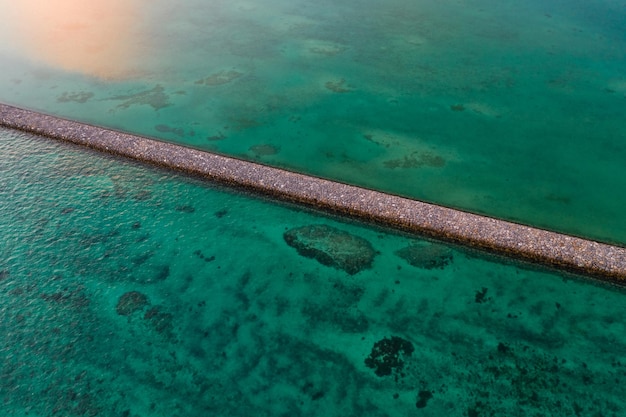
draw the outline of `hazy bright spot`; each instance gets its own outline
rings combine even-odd
[[[137,59],[142,36],[137,32],[140,0],[24,0],[16,1],[0,0],[0,9],[7,18],[6,35],[5,39],[11,39],[10,49],[19,51],[23,55],[33,60],[42,61],[48,65],[105,79],[127,78],[137,71]]]

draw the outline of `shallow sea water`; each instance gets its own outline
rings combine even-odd
[[[626,378],[626,300],[622,291],[579,278],[502,261],[454,247],[448,247],[274,203],[197,180],[20,133],[0,129],[0,353],[0,397],[3,416],[121,416],[125,417],[254,416],[623,416],[626,409],[622,388]],[[358,241],[373,260],[342,269],[311,248],[299,252],[285,239],[296,230],[347,232],[327,241],[327,254],[340,254],[343,241]],[[412,263],[399,256],[414,248]]]
[[[5,102],[222,153],[480,213],[619,244],[626,244],[625,188],[626,130],[623,123],[626,110],[626,2],[622,0],[533,0],[522,2],[492,0],[390,1],[227,0],[151,1],[91,1],[89,9],[76,0],[62,0],[51,8],[33,0],[0,0],[0,12],[10,17],[2,28],[0,99]]]

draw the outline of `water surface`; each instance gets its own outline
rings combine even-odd
[[[11,17],[2,29],[0,101],[312,174],[528,224],[615,243],[626,244],[625,193],[626,130],[623,122],[626,111],[626,5],[620,0],[503,2],[494,0],[455,1],[357,0],[339,2],[302,0],[147,2],[83,2],[64,0],[47,10],[32,0],[18,2],[0,1],[0,11]]]
[[[0,344],[0,398],[5,416],[122,416],[126,417],[245,416],[404,416],[408,415],[443,416],[622,416],[626,407],[622,388],[626,375],[626,299],[622,291],[574,277],[497,261],[486,256],[316,214],[237,193],[202,182],[16,132],[0,130]]]

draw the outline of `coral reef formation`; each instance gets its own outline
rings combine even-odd
[[[151,308],[145,313],[143,318],[147,321],[150,326],[157,332],[169,338],[172,337],[173,327],[173,314],[163,311],[162,307],[156,306]]]
[[[136,312],[140,311],[150,304],[148,297],[144,294],[140,292],[136,291],[131,291],[125,293],[120,297],[116,306],[116,311],[118,315],[129,316]]]
[[[426,390],[423,390],[419,391],[416,403],[416,407],[419,408],[424,408],[426,407],[428,402],[433,396],[433,392],[431,391]]]
[[[380,377],[391,375],[393,373],[397,374],[401,372],[405,363],[405,358],[410,357],[414,351],[414,347],[411,342],[397,336],[393,336],[390,338],[384,338],[375,343],[370,354],[365,360],[365,365],[374,370],[375,374]]]
[[[226,84],[242,76],[244,74],[235,70],[230,70],[228,71],[222,71],[212,74],[205,78],[196,81],[195,84],[205,85],[210,86],[216,86]]]
[[[283,236],[288,245],[295,248],[301,256],[314,259],[324,265],[343,270],[352,276],[362,270],[371,268],[376,253],[369,241],[333,227],[325,225],[309,225],[288,230]]]
[[[427,269],[442,268],[449,264],[453,259],[453,255],[450,248],[440,244],[424,242],[412,244],[399,250],[394,253],[403,259],[411,265],[415,267]]]
[[[157,85],[152,89],[143,91],[133,94],[112,96],[108,100],[124,101],[116,107],[122,109],[126,109],[134,105],[147,105],[153,107],[154,110],[158,110],[170,106],[169,95],[165,93],[165,89],[161,85]]]
[[[404,169],[409,168],[419,168],[424,167],[439,168],[444,166],[446,162],[444,158],[432,152],[413,152],[409,155],[406,155],[401,158],[388,160],[384,161],[384,166],[389,169],[402,168]]]
[[[353,90],[348,84],[347,86],[346,82],[343,78],[338,81],[329,81],[325,83],[325,87],[329,90],[335,93],[345,93],[353,91]]]
[[[169,126],[165,124],[159,124],[155,126],[155,130],[159,132],[166,133],[172,133],[180,137],[184,137],[185,133],[184,129],[180,128],[174,128]]]
[[[260,144],[258,145],[254,145],[249,148],[250,151],[257,157],[274,155],[278,153],[280,150],[280,148],[276,146],[269,144]]]
[[[82,91],[83,92],[65,92],[57,98],[57,102],[62,103],[72,102],[81,103],[81,104],[86,102],[94,96],[94,93],[90,92],[86,92]]]

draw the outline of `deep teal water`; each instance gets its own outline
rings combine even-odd
[[[534,0],[522,2],[488,0],[458,1],[355,0],[347,1],[197,1],[106,2],[116,12],[113,17],[100,13],[93,19],[79,11],[52,18],[53,10],[27,11],[28,0],[18,3],[5,0],[0,5],[10,18],[2,30],[0,100],[51,113],[390,192],[608,242],[626,244],[625,206],[626,112],[626,6],[622,0]],[[40,21],[33,18],[43,14],[49,18]]]
[[[622,291],[571,276],[526,267],[380,230],[265,201],[188,178],[3,129],[0,135],[0,387],[2,416],[94,416],[153,417],[214,416],[410,416],[623,416],[626,409],[622,388],[626,377],[626,299]],[[319,230],[334,228],[365,244],[361,255],[373,251],[373,263],[352,274],[302,255],[284,239],[284,233],[313,225]],[[399,256],[406,247],[418,247],[413,266]]]

